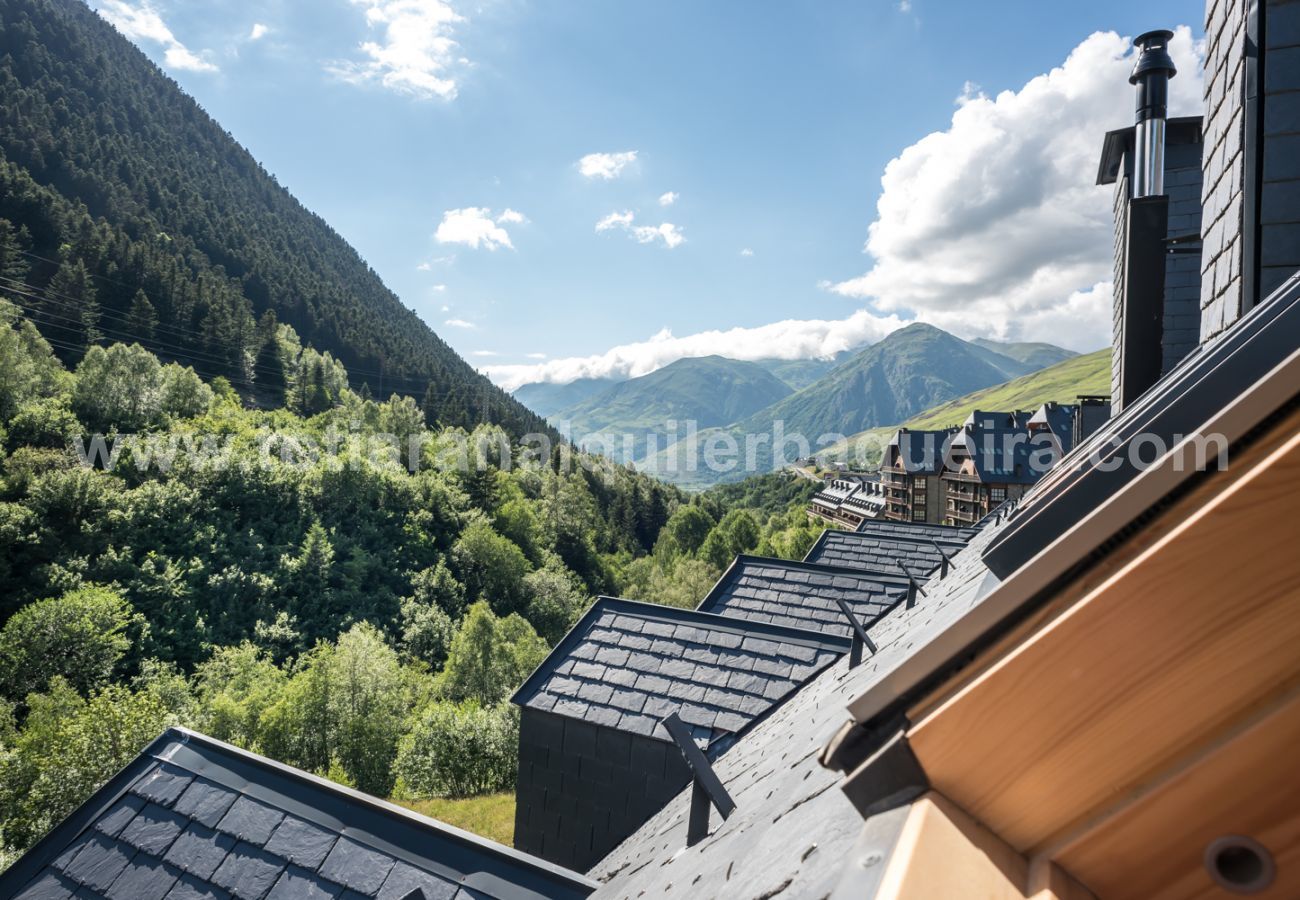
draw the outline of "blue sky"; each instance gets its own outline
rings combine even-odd
[[[465,357],[504,383],[597,374],[639,374],[684,354],[810,356],[875,338],[918,316],[960,334],[1050,340],[1085,351],[1105,342],[1108,194],[1092,184],[1103,131],[1132,122],[1122,35],[1186,24],[1174,105],[1192,113],[1200,92],[1194,59],[1202,2],[983,3],[881,0],[794,3],[393,0],[272,0],[264,3],[91,0],[303,201],[349,240],[398,294]]]

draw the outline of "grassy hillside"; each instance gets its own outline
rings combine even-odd
[[[1037,342],[1004,342],[978,338],[971,341],[975,345],[995,352],[1001,355],[1032,366],[1034,370],[1048,367],[1080,355],[1074,352],[1049,343]]]
[[[867,444],[880,448],[899,427],[922,429],[940,429],[959,425],[976,409],[997,410],[1033,409],[1049,401],[1069,403],[1082,394],[1109,395],[1111,352],[1108,348],[1090,354],[1074,357],[1050,367],[1005,383],[973,392],[936,406],[901,423],[867,430],[854,435],[847,441],[830,446],[820,455],[830,459],[844,459],[849,449]],[[878,455],[865,461],[873,465],[878,461]]]
[[[400,800],[394,801],[419,813],[510,847],[513,843],[513,831],[515,812],[515,795],[510,792],[458,799],[439,798],[413,801]]]

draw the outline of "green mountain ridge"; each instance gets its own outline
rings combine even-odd
[[[28,262],[7,272],[4,293],[32,316],[66,362],[73,363],[95,338],[140,342],[161,356],[193,365],[202,375],[227,377],[247,396],[270,368],[261,357],[274,331],[263,317],[269,311],[318,351],[328,351],[346,366],[356,386],[384,396],[395,391],[424,399],[428,419],[467,427],[485,421],[501,424],[516,435],[545,429],[543,421],[469,366],[390,290],[342,237],[300,203],[215,121],[131,43],[82,2],[7,0],[0,7],[0,211],[6,243]]]
[[[826,434],[852,435],[896,428],[896,423],[906,421],[954,399],[1014,382],[1018,378],[1032,378],[1031,365],[963,340],[930,325],[917,323],[895,332],[843,362],[817,382],[728,427],[700,433],[695,460],[689,460],[684,445],[668,448],[640,461],[641,468],[684,487],[695,489],[748,476],[755,471],[712,472],[703,459],[707,442],[729,435],[744,451],[746,435],[771,436],[776,421],[781,421],[786,436],[803,435],[812,451],[818,449],[817,439]],[[770,442],[753,441],[756,471],[763,472],[775,467]],[[792,443],[787,449],[787,457],[796,449]]]
[[[773,421],[783,421],[786,434],[800,433],[812,440],[825,433],[852,434],[876,425],[900,421],[948,399],[1007,380],[1009,371],[1025,375],[1024,365],[1008,358],[990,359],[992,352],[972,345],[931,325],[917,323],[896,331],[847,360],[822,379],[753,416],[738,422],[735,430],[743,434],[770,431]]]
[[[974,338],[969,343],[1031,366],[1035,369],[1045,368],[1075,357],[1081,354],[1049,343],[1039,342],[1004,342],[981,338]]]
[[[576,441],[591,433],[610,433],[618,436],[621,443],[624,435],[633,435],[637,457],[641,454],[650,435],[665,436],[667,421],[677,421],[683,430],[688,421],[702,429],[723,426],[768,406],[791,393],[791,388],[760,365],[716,356],[678,360],[652,373],[619,383],[551,417],[552,423],[565,422]],[[611,453],[621,460],[625,454],[621,445]]]
[[[539,415],[548,418],[571,406],[575,405],[620,383],[620,379],[608,378],[583,378],[564,384],[541,382],[530,383],[520,386],[511,393],[514,398]]]

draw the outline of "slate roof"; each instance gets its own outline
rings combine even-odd
[[[826,530],[805,556],[805,562],[815,563],[872,572],[891,573],[903,573],[903,566],[915,576],[922,576],[941,565],[942,555],[931,538],[918,536],[914,538],[879,533]],[[963,546],[957,542],[938,540],[940,546],[950,558]]]
[[[978,533],[979,527],[962,527],[888,520],[867,520],[856,527],[857,533],[865,533],[932,539],[963,544]]]
[[[580,875],[185,729],[169,729],[134,761],[0,876],[0,898],[30,900],[105,898],[112,900],[311,900],[318,898],[401,900],[480,900],[484,898],[582,898],[595,887]]]
[[[942,471],[946,447],[952,434],[952,430],[918,430],[902,428],[893,435],[885,450],[884,465],[898,467],[912,475],[934,475]]]
[[[957,555],[948,577],[927,584],[928,595],[910,609],[898,608],[867,630],[878,651],[852,670],[840,659],[764,720],[712,765],[738,807],[725,823],[713,812],[711,834],[694,847],[686,848],[686,820],[690,802],[690,787],[587,873],[602,884],[594,896],[600,900],[634,900],[639,897],[686,898],[826,898],[843,878],[860,878],[865,871],[857,864],[864,854],[852,852],[863,828],[863,818],[839,789],[843,776],[819,764],[819,752],[846,723],[845,706],[886,672],[891,660],[909,655],[916,645],[947,629],[987,592],[986,572],[978,556],[1004,525],[990,525]],[[859,889],[844,896],[870,896]]]
[[[658,721],[675,710],[705,745],[743,730],[849,649],[849,640],[819,633],[635,601],[601,597],[511,699],[517,704],[636,734],[670,740]]]
[[[738,557],[698,607],[700,611],[797,628],[813,629],[822,633],[851,638],[851,628],[835,601],[844,600],[865,628],[906,598],[908,582],[902,575],[869,575],[859,570],[742,555]]]

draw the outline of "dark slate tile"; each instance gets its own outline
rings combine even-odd
[[[107,896],[110,900],[162,900],[176,883],[182,873],[178,870],[165,864],[158,858],[142,853],[138,853],[108,889]]]
[[[234,838],[197,823],[192,823],[174,842],[164,858],[168,862],[202,879],[209,879],[237,842]]]
[[[147,803],[143,798],[128,794],[120,799],[117,803],[96,822],[95,829],[115,838],[131,820]]]
[[[212,882],[225,889],[241,900],[261,900],[275,883],[286,867],[284,860],[246,842],[239,842],[230,852],[211,878]]]
[[[344,891],[342,886],[325,880],[314,872],[297,866],[290,866],[279,878],[265,900],[332,900]]]
[[[402,861],[397,861],[378,893],[378,900],[404,900],[414,891],[419,890],[424,900],[452,900],[457,890],[457,885],[424,871],[417,869]]]
[[[230,895],[225,891],[202,880],[186,874],[177,882],[166,896],[164,900],[230,900]]]
[[[220,830],[236,836],[241,840],[258,845],[264,845],[285,816],[283,812],[267,804],[243,794],[238,798],[216,826]]]
[[[50,867],[56,870],[64,871],[74,858],[95,836],[92,832],[84,832],[56,857]]]
[[[120,833],[119,839],[139,849],[156,857],[161,857],[176,838],[189,824],[188,819],[173,811],[154,803],[150,803],[141,810]]]
[[[175,803],[174,810],[208,827],[215,827],[230,808],[238,797],[238,793],[204,778],[200,777],[195,779]]]
[[[15,900],[71,900],[77,888],[77,884],[64,876],[50,869],[46,869],[43,873],[31,882],[16,895]]]
[[[106,890],[123,870],[135,853],[134,848],[106,836],[98,834],[91,838],[64,870],[64,874],[75,881],[101,893]]]
[[[165,806],[171,806],[181,795],[194,779],[194,774],[168,763],[162,763],[144,775],[131,789],[133,793]]]
[[[374,895],[383,883],[394,864],[394,859],[346,837],[340,837],[319,870],[321,875],[367,895]]]
[[[293,816],[287,816],[267,843],[265,849],[298,865],[313,870],[317,869],[327,856],[338,836],[332,832]]]

